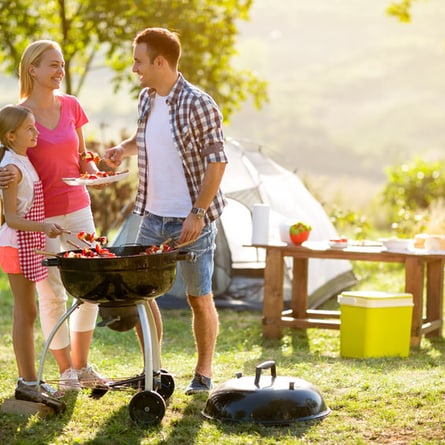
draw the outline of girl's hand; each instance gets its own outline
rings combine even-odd
[[[55,238],[63,233],[67,233],[67,232],[64,228],[57,224],[49,223],[45,223],[44,226],[45,226],[44,231],[47,236],[51,238]]]

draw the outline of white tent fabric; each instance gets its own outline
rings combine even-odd
[[[258,150],[253,151],[245,149],[241,143],[231,140],[226,145],[229,161],[223,180],[222,188],[229,202],[221,218],[228,246],[231,253],[232,267],[236,269],[258,267],[264,260],[264,249],[245,247],[251,243],[252,229],[252,206],[257,203],[267,204],[270,208],[270,224],[269,243],[289,242],[289,228],[291,224],[302,221],[313,226],[309,240],[317,241],[337,237],[338,235],[328,216],[320,204],[308,190],[297,175],[279,165]],[[309,260],[309,276],[308,293],[313,296],[320,292],[329,294],[329,282],[333,294],[342,288],[349,286],[354,280],[349,262],[340,260],[315,260]],[[348,276],[346,286],[343,279]],[[319,295],[316,299],[323,299],[323,295]],[[288,263],[290,273],[291,259]]]
[[[258,150],[247,150],[240,142],[228,140],[226,146],[229,161],[222,183],[222,189],[229,202],[218,224],[217,247],[215,257],[214,292],[216,296],[224,294],[230,285],[234,271],[264,268],[265,249],[251,247],[252,231],[252,211],[254,204],[260,203],[267,204],[270,209],[270,225],[269,242],[290,242],[288,233],[290,225],[298,221],[302,221],[312,226],[310,240],[324,240],[338,236],[328,216],[320,204],[307,189],[297,175],[279,165]],[[342,260],[328,260],[310,259],[309,264],[309,306],[313,307],[355,283],[350,263]],[[139,218],[133,214],[123,225],[113,244],[118,245],[135,241]],[[185,294],[179,272],[176,282],[169,294],[176,295]],[[288,277],[290,279],[292,260],[287,261]]]

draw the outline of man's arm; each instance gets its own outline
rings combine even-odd
[[[113,168],[117,168],[122,162],[123,158],[135,155],[137,154],[136,131],[131,137],[121,142],[121,143],[114,147],[107,149],[104,155],[104,161]]]
[[[198,196],[196,200],[193,204],[193,207],[202,208],[207,210],[217,193],[221,183],[227,163],[209,163],[206,170]],[[204,226],[204,218],[197,217],[195,214],[189,213],[183,224],[182,231],[178,242],[183,243],[194,240],[198,238]]]

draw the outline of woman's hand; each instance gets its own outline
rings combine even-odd
[[[0,189],[4,189],[8,188],[8,184],[10,184],[16,178],[16,174],[10,169],[6,169],[5,167],[0,167]]]

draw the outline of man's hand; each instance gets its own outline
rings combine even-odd
[[[103,158],[101,159],[104,161],[111,167],[113,168],[117,168],[121,163],[123,158],[124,153],[124,149],[121,144],[117,146],[113,147],[106,150]]]
[[[182,227],[182,231],[177,243],[180,244],[186,243],[194,241],[198,238],[201,233],[204,226],[204,218],[197,218],[194,214],[189,214],[185,220]]]

